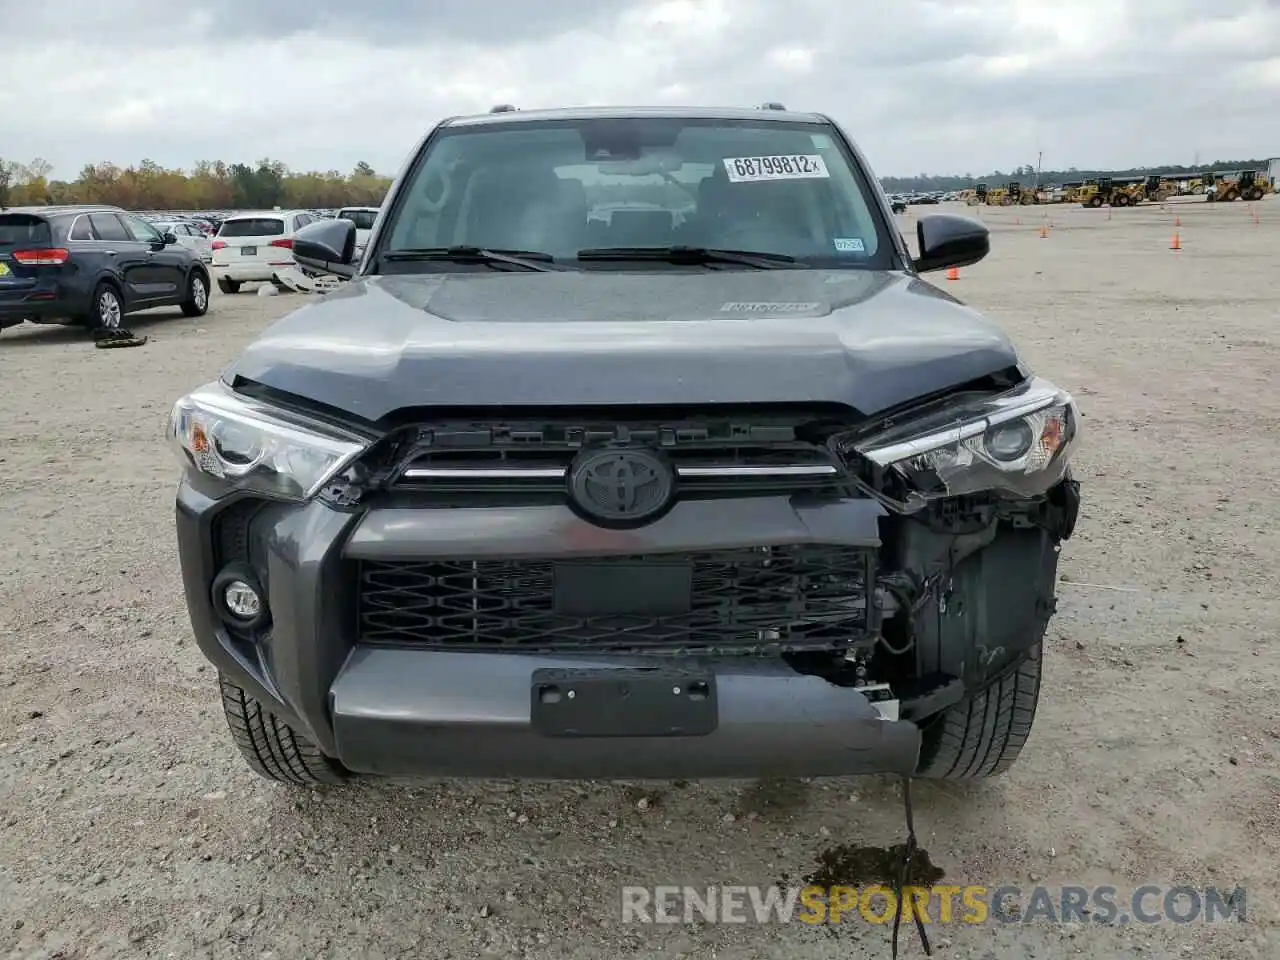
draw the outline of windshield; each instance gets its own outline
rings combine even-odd
[[[687,246],[777,254],[817,267],[887,268],[893,251],[871,201],[876,196],[829,124],[767,120],[719,120],[668,118],[607,118],[586,120],[527,121],[447,128],[437,133],[397,197],[380,253],[459,247],[547,253],[559,260],[574,260],[581,251],[617,248]],[[410,269],[463,269],[454,263],[417,262]]]
[[[339,213],[338,218],[345,219],[353,222],[358,230],[371,230],[377,217],[376,211],[362,210],[343,210]]]

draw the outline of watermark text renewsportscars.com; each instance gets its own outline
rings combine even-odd
[[[925,924],[1049,923],[1145,924],[1165,923],[1186,924],[1246,920],[1246,891],[1242,888],[1143,885],[1126,892],[1110,886],[1035,887],[964,885],[907,886],[899,899],[892,888],[883,885],[786,887],[778,886],[625,886],[621,891],[622,922],[655,924],[730,923],[801,923],[817,925],[847,922],[891,923],[897,911],[908,924],[917,918]]]

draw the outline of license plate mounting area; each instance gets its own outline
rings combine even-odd
[[[541,735],[555,737],[662,737],[705,736],[717,729],[718,713],[715,678],[711,672],[663,666],[590,669],[540,669],[533,672],[531,714],[533,728]]]

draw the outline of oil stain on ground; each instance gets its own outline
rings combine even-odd
[[[906,844],[896,844],[886,848],[854,845],[840,845],[822,852],[818,858],[818,868],[805,879],[806,885],[826,887],[837,886],[896,885],[906,849]],[[909,886],[929,886],[943,879],[945,872],[931,862],[928,851],[916,846],[905,883]]]

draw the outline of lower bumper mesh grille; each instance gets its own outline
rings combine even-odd
[[[360,569],[360,626],[361,642],[476,651],[619,651],[724,654],[757,654],[841,649],[866,638],[875,624],[867,584],[874,581],[875,551],[840,545],[805,544],[692,553],[610,557],[585,560],[471,560],[364,562]],[[611,568],[616,580],[609,591],[618,595],[607,612],[585,615],[571,597],[566,604],[565,583],[610,584]],[[645,588],[649,569],[666,571],[654,581],[660,596]],[[576,581],[585,566],[591,568],[591,580]]]

